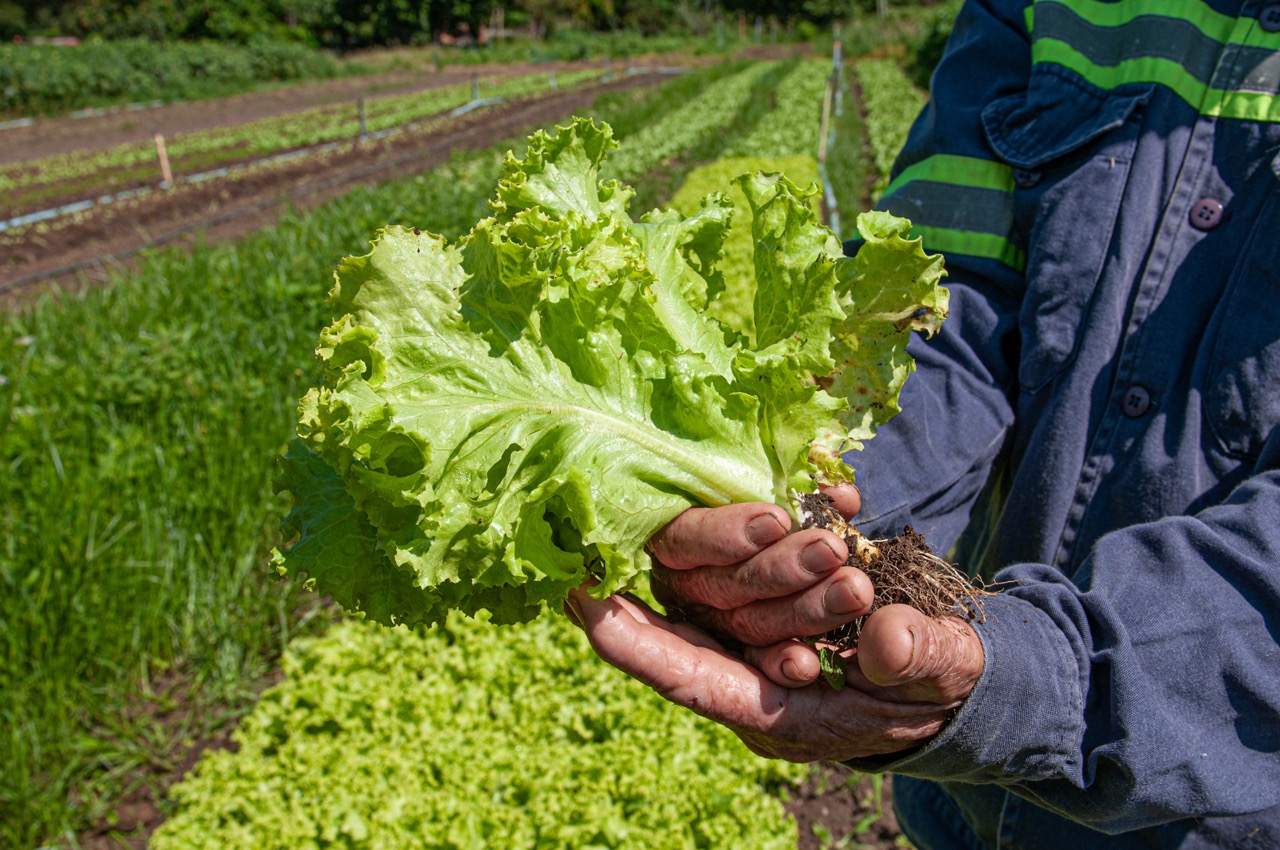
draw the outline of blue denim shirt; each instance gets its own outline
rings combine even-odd
[[[902,780],[905,828],[926,848],[1280,847],[1280,96],[1280,3],[1215,0],[969,0],[959,17],[925,111],[915,124],[880,206],[913,219],[927,249],[946,254],[953,311],[939,336],[912,344],[919,371],[906,383],[901,414],[849,460],[858,471],[864,530],[887,536],[909,523],[973,572],[1016,584],[985,605],[986,621],[975,624],[987,654],[981,681],[958,714],[930,744],[898,759],[853,765],[931,781]],[[956,814],[966,834],[929,838],[929,832]]]

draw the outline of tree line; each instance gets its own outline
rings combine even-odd
[[[821,27],[856,12],[882,7],[888,0],[0,0],[0,39],[23,41],[52,35],[108,39],[141,38],[157,41],[202,40],[249,43],[261,40],[295,41],[326,48],[353,49],[377,45],[424,44],[443,41],[469,43],[504,37],[550,38],[558,28],[598,31],[628,31],[648,35],[686,32],[700,36],[714,26],[737,26],[744,22]],[[919,0],[895,0],[895,4],[918,4]]]

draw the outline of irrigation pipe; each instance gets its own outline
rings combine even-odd
[[[835,116],[840,117],[843,113],[843,78],[840,42],[837,38],[833,43],[833,66],[831,81],[824,95],[823,116],[826,132],[825,137],[820,138],[819,145],[818,168],[823,190],[824,202],[828,212],[828,225],[838,239],[842,241],[840,216],[837,199],[826,165],[826,153],[837,144],[837,121],[827,121],[833,96]]]
[[[68,114],[69,119],[83,119],[108,115],[156,108],[162,106],[169,105],[169,101],[161,100],[131,103],[122,106],[78,109]],[[16,119],[0,122],[0,131],[35,125],[38,119],[30,116]],[[180,100],[173,103],[181,103]]]

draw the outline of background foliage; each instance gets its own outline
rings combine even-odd
[[[585,0],[365,0],[51,0],[0,0],[0,38],[63,35],[160,40],[214,40],[247,43],[263,40],[294,40],[320,46],[348,48],[380,44],[428,43],[446,35],[476,35],[498,7],[502,7],[505,27],[542,38],[562,27],[611,32],[630,30],[648,35],[673,31],[704,35],[719,25],[756,27],[756,19],[772,28],[776,22],[787,27],[801,25],[801,37],[810,37],[815,28],[878,8],[875,0]],[[891,6],[931,5],[929,0],[892,0]]]
[[[187,747],[244,714],[290,638],[329,622],[286,584],[272,582],[262,564],[285,506],[270,490],[272,463],[291,431],[296,397],[307,383],[332,265],[344,253],[363,253],[366,237],[387,222],[407,223],[455,237],[488,211],[484,201],[497,173],[504,144],[419,176],[360,191],[233,244],[150,251],[108,285],[80,295],[56,292],[20,311],[0,316],[0,527],[0,847],[77,846],[77,833],[112,820],[127,791],[142,783],[164,787]],[[622,138],[674,139],[696,124],[699,132],[628,175],[647,189],[639,208],[666,204],[691,170],[733,152],[759,155],[780,139],[797,146],[773,151],[809,157],[814,135],[792,131],[818,114],[781,93],[815,85],[812,69],[787,62],[749,73],[742,63],[720,64],[667,81],[658,90],[617,92],[596,103],[590,114],[611,124]],[[907,9],[894,9],[886,27],[845,27],[846,55],[897,53],[883,46],[907,32]],[[77,4],[0,2],[0,18],[16,9],[29,34],[60,32],[57,15]],[[562,29],[546,50],[653,45],[636,30],[618,36]],[[688,27],[723,7],[731,32],[737,7],[716,3],[668,2],[673,27]],[[697,99],[716,83],[742,72],[749,82],[720,109]],[[846,178],[850,211],[863,206],[867,182],[856,169]],[[582,7],[609,12],[625,27],[639,5],[617,2]],[[130,55],[160,68],[166,45],[148,41]],[[842,132],[837,150],[858,161],[859,131]],[[812,163],[779,166],[805,184]],[[199,47],[240,51],[232,37]],[[458,51],[458,55],[493,56],[493,49]],[[85,45],[57,56],[91,56]],[[850,121],[860,113],[851,99],[843,115]],[[324,733],[303,728],[297,742]],[[300,655],[326,646],[297,644]],[[15,61],[0,53],[0,73]],[[264,41],[246,52],[265,53]]]

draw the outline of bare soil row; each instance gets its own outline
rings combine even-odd
[[[614,80],[481,108],[452,120],[443,127],[405,130],[383,138],[216,181],[178,187],[96,207],[89,213],[68,217],[19,239],[0,240],[0,303],[19,303],[57,280],[64,288],[97,283],[141,249],[198,236],[210,242],[233,239],[271,223],[284,205],[305,209],[361,184],[373,184],[426,171],[448,161],[451,151],[479,149],[561,119],[587,107],[603,92],[655,85],[661,76],[653,72],[620,77]]]

